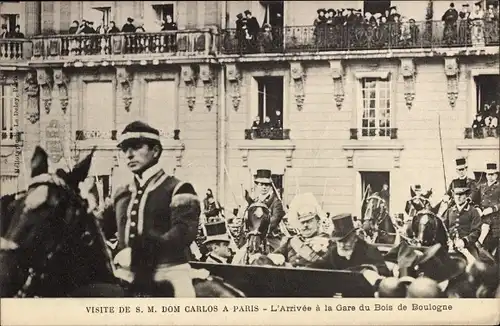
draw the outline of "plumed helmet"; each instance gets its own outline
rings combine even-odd
[[[318,217],[321,219],[326,219],[326,215],[321,208],[318,202],[312,193],[303,193],[305,194],[300,194],[295,197],[290,204],[289,210],[287,215],[289,223],[293,226],[297,226],[301,220],[303,221]]]

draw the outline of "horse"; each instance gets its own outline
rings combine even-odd
[[[270,229],[270,210],[265,204],[258,202],[252,202],[244,212],[243,218],[243,222],[240,228],[240,235],[245,235],[237,237],[240,239],[238,246],[239,250],[233,258],[233,264],[243,264],[247,265],[252,263],[252,257],[256,257],[262,255],[266,255],[272,251],[267,240]]]
[[[449,235],[443,221],[435,213],[427,209],[419,211],[413,218],[407,230],[407,234],[413,244],[419,246],[431,246],[440,243],[443,249],[448,250],[449,248]]]
[[[26,191],[15,196],[5,196],[0,199],[1,206],[2,244],[0,252],[0,297],[132,297],[141,295],[122,280],[117,279],[109,250],[97,219],[79,193],[78,184],[86,178],[89,170],[94,150],[69,172],[57,170],[55,174],[48,174],[47,153],[37,146],[31,162],[33,182]],[[197,297],[245,297],[243,293],[217,277],[209,275],[208,271],[192,269],[192,279]],[[148,294],[155,296],[174,296],[173,289],[167,292]]]
[[[389,214],[387,203],[384,199],[380,197],[379,193],[376,192],[368,195],[363,206],[365,207],[363,217],[364,224],[363,225],[363,229],[369,237],[372,237],[374,243],[391,244],[395,244],[398,240],[397,228]]]

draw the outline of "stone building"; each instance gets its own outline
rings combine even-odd
[[[295,1],[291,2],[273,1],[72,1],[0,2],[0,17],[10,30],[19,24],[26,38],[0,38],[0,75],[2,114],[1,173],[3,194],[23,188],[29,180],[29,161],[34,147],[39,144],[48,151],[53,168],[71,166],[93,147],[98,146],[90,174],[102,177],[107,187],[124,182],[127,173],[121,165],[115,139],[126,124],[136,119],[146,120],[162,131],[163,163],[168,172],[192,181],[200,194],[211,187],[228,209],[242,204],[242,188],[250,189],[256,168],[269,168],[286,203],[298,192],[313,192],[329,212],[335,213],[348,211],[358,215],[367,185],[378,192],[384,183],[390,187],[390,213],[402,212],[412,183],[434,190],[434,198],[440,198],[455,173],[454,160],[461,155],[468,158],[470,172],[479,178],[487,160],[498,161],[499,146],[498,127],[470,128],[476,115],[499,105],[498,20],[481,18],[482,28],[479,33],[470,23],[446,25],[441,19],[449,4],[441,1]],[[383,28],[363,25],[315,27],[316,9],[325,6],[374,14],[395,6],[405,23]],[[120,28],[132,16],[135,26],[144,25],[145,33],[122,33],[68,34],[72,21],[91,21],[102,29],[113,21]],[[236,15],[249,9],[261,27],[265,21],[271,25],[270,33],[244,34],[236,28]],[[169,14],[177,25],[177,31],[161,31],[160,23]],[[251,128],[256,116],[264,123],[267,115],[269,124]],[[409,20],[414,18],[416,29],[409,28]],[[454,1],[459,11],[465,1]],[[404,36],[407,27],[415,33]]]

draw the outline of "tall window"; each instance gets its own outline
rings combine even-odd
[[[160,130],[162,136],[168,138],[173,138],[173,133],[176,128],[176,84],[174,80],[166,80],[162,81],[149,81],[147,84],[145,107],[146,108],[145,113],[146,119],[151,125]]]
[[[500,80],[499,75],[480,75],[475,77],[476,87],[476,92],[477,96],[476,103],[477,113],[482,113],[486,111],[494,111],[493,113],[498,115],[497,106],[500,106],[500,100],[499,96],[500,92]]]
[[[171,16],[173,21],[175,21],[174,12],[174,5],[172,4],[167,4],[165,5],[153,5],[153,9],[154,9],[156,14],[157,20],[165,20],[167,15],[169,15]]]
[[[278,76],[276,77],[256,77],[258,88],[258,114],[260,121],[262,127],[283,128],[283,76]]]
[[[378,193],[380,197],[386,201],[387,207],[390,207],[390,191],[389,187],[390,183],[390,172],[379,172],[365,171],[360,173],[361,177],[361,182],[362,196],[361,200],[362,204],[361,213],[361,219],[363,218],[364,214],[366,208],[365,201],[369,194]]]
[[[391,1],[383,0],[364,0],[364,12],[369,12],[373,14],[380,13],[380,14],[384,14],[386,10],[388,10],[391,5]]]
[[[14,92],[14,87],[11,85],[0,85],[0,93],[1,115],[1,125],[2,139],[8,138],[12,138],[12,133],[14,129],[14,100],[16,95]]]
[[[112,130],[114,129],[114,100],[113,98],[115,93],[114,91],[112,82],[89,82],[85,84],[85,90],[84,94],[85,98],[84,103],[84,121],[83,126],[85,138],[92,138],[111,139]]]
[[[98,21],[98,26],[109,26],[109,24],[111,20],[111,7],[102,7],[98,8],[93,8],[99,12],[101,16],[99,22]]]
[[[13,32],[15,30],[15,26],[19,24],[20,16],[21,15],[15,14],[3,14],[1,15],[0,15],[1,25],[6,24],[9,32]]]
[[[391,137],[391,96],[390,81],[377,78],[361,78],[362,98],[362,117],[360,123],[361,136],[369,138],[380,137]]]

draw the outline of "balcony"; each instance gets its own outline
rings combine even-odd
[[[471,128],[465,128],[464,134],[465,138],[466,139],[477,139],[494,138],[498,139],[500,134],[500,126],[494,128],[493,127]]]
[[[11,61],[13,62],[18,61],[29,59],[31,55],[32,46],[30,41],[26,39],[11,39],[7,38],[5,39],[0,39],[0,63],[5,63]]]
[[[279,129],[263,128],[258,129],[245,129],[245,140],[259,139],[282,140],[290,140],[290,129]]]
[[[205,29],[203,30],[192,30],[170,31],[151,33],[129,33],[107,34],[38,36],[32,39],[33,45],[33,59],[55,59],[72,57],[77,58],[85,57],[89,58],[98,57],[110,57],[124,55],[143,55],[149,58],[169,56],[181,57],[206,56],[216,53],[216,44],[215,33],[211,30]]]
[[[360,25],[354,26],[343,26],[327,25],[318,27],[312,26],[286,26],[279,30],[272,31],[271,35],[264,36],[260,35],[253,39],[248,40],[235,29],[223,30],[221,53],[228,54],[285,53],[358,50],[382,50],[415,48],[426,49],[453,47],[470,47],[499,46],[498,25],[496,21],[457,22],[454,26],[445,26],[443,21],[422,21],[412,25],[389,23],[379,26]],[[483,32],[478,32],[477,24],[483,27]]]

